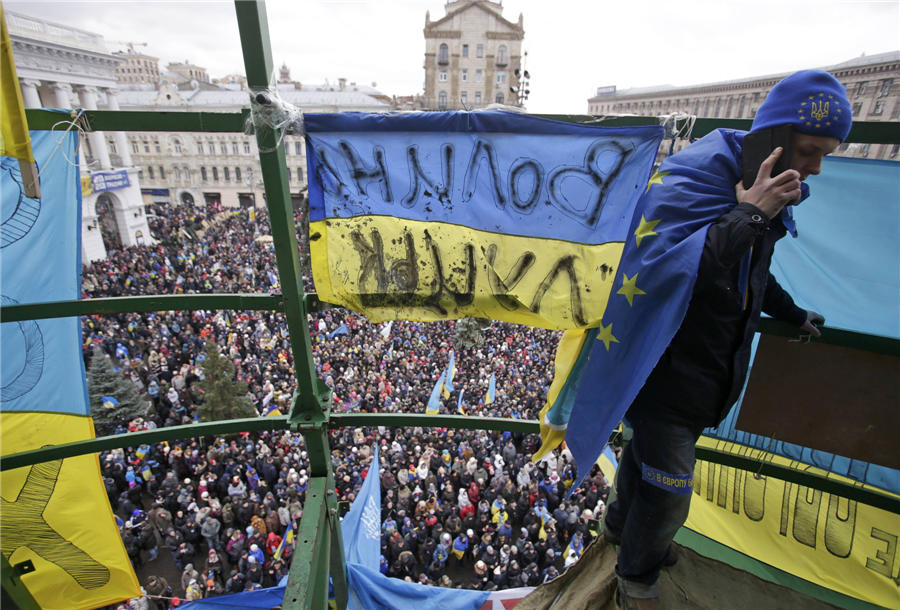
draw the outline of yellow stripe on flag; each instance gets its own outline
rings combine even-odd
[[[577,329],[564,332],[558,344],[555,360],[555,373],[548,393],[547,402],[539,413],[539,417],[542,446],[533,456],[533,461],[537,462],[550,452],[561,444],[565,437],[565,430],[559,430],[551,428],[546,424],[545,416],[557,399],[577,360],[584,344],[588,331],[583,329]]]
[[[12,566],[28,559],[34,563],[35,571],[21,576],[22,581],[42,609],[96,608],[141,595],[139,584],[117,529],[102,481],[97,453],[62,460],[56,460],[4,472],[0,484],[2,492],[2,512],[0,518],[2,529],[2,552]],[[49,412],[0,412],[0,438],[4,454],[8,454],[95,437],[91,417]]]
[[[693,498],[685,527],[751,557],[808,581],[857,599],[888,608],[898,608],[897,578],[900,561],[897,542],[900,537],[900,515],[772,477],[757,476],[752,472],[698,460],[694,470]],[[814,467],[734,443],[702,437],[697,445],[746,456],[860,485],[854,481]]]
[[[608,300],[623,245],[620,241],[591,245],[562,240],[495,233],[459,225],[427,222],[375,215],[310,222],[310,244],[313,275],[320,299],[364,313],[374,322],[396,319],[428,321],[466,317],[479,317],[553,329],[598,326]],[[441,235],[439,249],[432,235]],[[517,269],[516,281],[509,276]]]

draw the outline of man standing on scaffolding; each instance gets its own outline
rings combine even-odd
[[[621,545],[616,569],[622,608],[659,608],[657,581],[661,567],[675,562],[672,539],[687,518],[691,499],[696,443],[703,429],[720,423],[740,395],[749,365],[752,341],[762,311],[819,337],[816,325],[825,320],[817,313],[799,308],[768,271],[776,241],[794,229],[790,207],[808,197],[807,176],[819,174],[824,156],[834,151],[850,132],[852,114],[844,86],[828,72],[811,70],[794,73],[776,85],[757,112],[750,133],[790,124],[793,136],[793,153],[788,170],[770,175],[784,149],[776,148],[762,164],[750,189],[738,182],[731,205],[708,229],[690,302],[680,327],[625,415],[634,433],[620,460],[615,498],[603,519],[606,540]],[[719,129],[665,161],[660,168],[661,183],[654,186],[654,196],[667,198],[673,207],[683,200],[684,193],[678,186],[677,174],[685,168],[693,175],[721,180],[723,171],[732,172],[733,181],[740,179],[743,133]]]

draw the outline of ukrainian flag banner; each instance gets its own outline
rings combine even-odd
[[[321,299],[365,313],[373,322],[392,319],[431,320],[480,317],[554,329],[592,327],[600,323],[612,288],[633,209],[647,181],[662,134],[660,126],[609,128],[572,124],[504,111],[389,114],[305,114],[309,184],[310,234],[313,275]]]
[[[496,387],[496,377],[493,371],[489,382],[489,386],[486,392],[484,400],[485,404],[491,404],[495,401]]]
[[[96,453],[3,472],[0,550],[12,566],[30,559],[36,569],[21,579],[41,608],[95,608],[139,595],[139,585],[120,538],[102,482]],[[81,205],[78,169],[66,161],[78,156],[78,141],[75,133],[62,134],[36,130],[30,134],[37,163],[41,170],[42,198],[26,197],[17,161],[5,156],[0,159],[0,207],[3,219],[0,258],[3,305],[77,299],[80,294],[80,249]],[[0,392],[0,437],[3,455],[94,437],[82,359],[80,319],[76,317],[0,324],[0,336],[2,388]]]
[[[713,132],[676,155],[667,158],[645,186],[633,214],[621,261],[616,269],[608,304],[596,328],[566,333],[557,352],[556,375],[540,417],[543,445],[533,458],[537,461],[564,439],[578,465],[578,478],[570,490],[576,489],[606,445],[611,430],[618,424],[681,324],[691,297],[707,230],[711,223],[735,205],[734,186],[741,177],[740,157],[743,132],[722,129]],[[793,233],[793,223],[790,217],[784,222]],[[804,199],[809,190],[804,186]]]

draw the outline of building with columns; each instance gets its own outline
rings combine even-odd
[[[474,110],[496,103],[515,106],[521,105],[521,100],[513,90],[520,86],[517,70],[524,71],[522,48],[524,36],[523,18],[520,13],[516,24],[502,17],[502,2],[486,0],[458,0],[445,3],[446,16],[431,22],[430,13],[426,12],[424,34],[426,45],[424,65],[425,74],[424,99],[425,110]]]
[[[118,86],[115,79],[115,70],[123,61],[108,52],[101,35],[7,11],[5,14],[25,108],[73,108],[118,110]],[[85,262],[106,258],[106,244],[128,246],[149,242],[151,238],[142,200],[138,168],[134,167],[125,134],[121,132],[107,134],[95,131],[82,138],[79,158],[82,183],[82,258]],[[71,120],[61,114],[61,124]]]
[[[230,207],[263,205],[263,187],[255,136],[237,133],[128,132],[127,149],[139,172],[145,203],[183,204]],[[213,112],[236,113],[249,106],[249,94],[245,82],[214,85],[195,81],[177,84],[169,81],[164,77],[156,88],[124,86],[118,95],[122,110]],[[278,98],[302,112],[387,112],[393,108],[377,90],[340,78],[336,84],[308,85],[292,82],[279,83],[276,87]],[[306,160],[304,139],[299,136],[287,135],[283,138],[292,200],[298,206],[306,186]]]
[[[682,87],[668,85],[617,91],[614,86],[598,87],[596,95],[588,100],[588,113],[594,115],[620,115],[624,114],[657,116],[679,113],[706,118],[752,119],[773,86],[791,73],[784,73]],[[886,53],[858,57],[836,65],[820,68],[834,74],[846,87],[855,120],[870,121],[897,121],[900,117],[900,50]],[[876,144],[844,143],[835,154],[845,156],[900,160],[900,144]]]

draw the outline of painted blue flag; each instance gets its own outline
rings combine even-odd
[[[741,145],[744,133],[732,130],[717,130],[665,161],[649,181],[635,209],[602,322],[588,331],[567,331],[558,347],[556,374],[545,408],[541,410],[542,448],[534,457],[538,460],[564,438],[577,463],[579,480],[569,490],[575,489],[602,452],[612,429],[622,418],[679,327],[688,308],[708,227],[735,204],[734,186],[741,177]],[[782,217],[790,232],[795,231],[788,207]],[[805,184],[803,198],[809,194]]]
[[[440,407],[440,399],[446,376],[446,371],[444,371],[436,383],[431,393],[426,409],[426,414],[435,414],[439,413]]]
[[[660,126],[614,128],[567,123],[507,111],[387,114],[335,113],[305,115],[309,185],[310,253],[314,280],[320,299],[365,313],[372,322],[392,319],[431,320],[479,317],[555,329],[593,327],[601,320],[634,206],[652,169],[662,131]]]
[[[376,444],[374,456],[365,479],[356,498],[341,522],[344,556],[346,564],[354,563],[373,570],[377,572],[379,567],[381,532],[381,499],[378,448]]]

